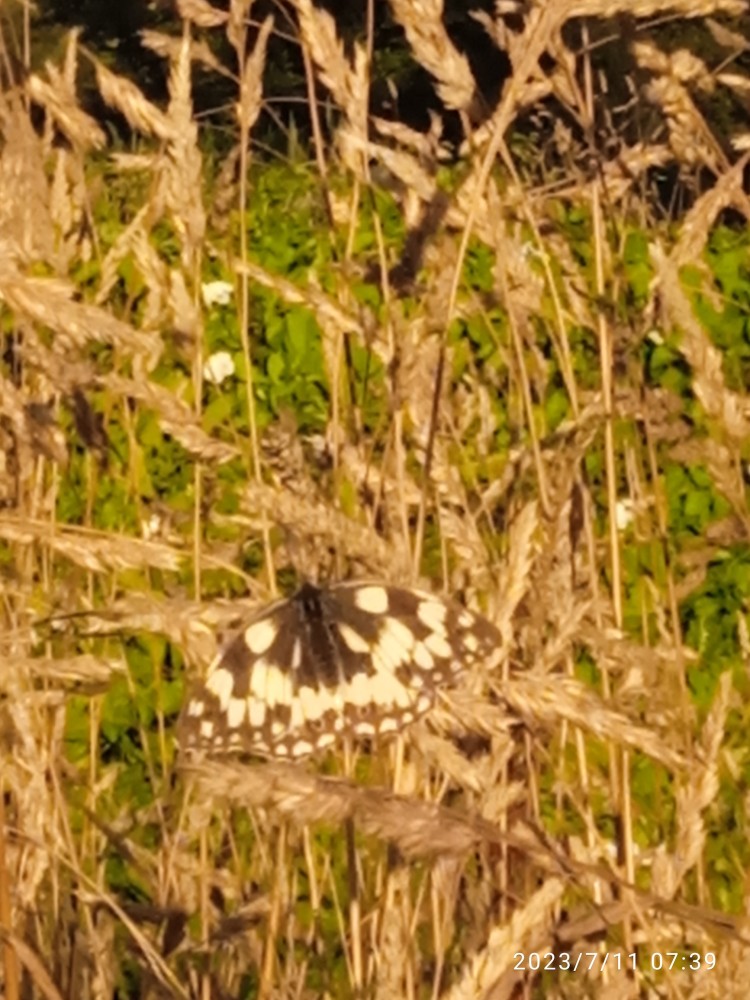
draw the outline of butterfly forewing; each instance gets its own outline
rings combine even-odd
[[[237,752],[292,758],[301,757],[334,743],[339,735],[369,737],[397,731],[431,708],[437,688],[451,682],[463,668],[488,655],[499,643],[499,632],[484,618],[425,592],[370,583],[343,583],[324,589],[305,584],[292,598],[275,603],[252,618],[210,666],[206,680],[189,698],[180,722],[180,742],[184,749],[216,753]]]

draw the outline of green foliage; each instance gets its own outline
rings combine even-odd
[[[678,345],[678,338],[672,335],[665,342],[660,334],[650,336],[644,347],[647,374],[653,382],[673,393],[679,397],[685,397],[689,392],[692,382],[689,366],[680,353]]]
[[[636,834],[638,844],[645,849],[668,838],[668,833],[673,827],[675,814],[674,783],[667,770],[643,754],[635,754],[632,762],[631,779],[631,789],[638,812],[634,829]]]
[[[248,232],[254,255],[271,271],[291,278],[300,277],[310,268],[323,269],[330,264],[332,251],[324,203],[318,183],[307,169],[265,163],[264,168],[253,173],[253,197],[250,207]]]
[[[750,550],[745,546],[737,546],[709,567],[704,583],[686,599],[681,608],[682,625],[686,641],[701,654],[698,662],[689,668],[688,679],[697,701],[706,708],[710,703],[719,674],[728,668],[739,668],[741,661],[738,630],[739,617],[746,613],[750,596]]]
[[[570,348],[573,360],[573,368],[577,383],[584,389],[592,390],[598,387],[600,379],[599,370],[599,347],[595,331],[588,327],[575,325],[571,329],[569,335]]]
[[[594,242],[592,237],[591,220],[588,210],[581,204],[574,203],[565,209],[561,206],[557,216],[558,225],[583,273],[589,278],[589,284],[593,291],[592,277],[593,253]]]
[[[653,269],[650,263],[648,234],[639,230],[633,230],[628,233],[625,242],[622,258],[623,269],[627,285],[625,298],[628,308],[639,310],[647,304],[651,282],[653,278]]]
[[[255,383],[257,399],[266,406],[268,412],[278,414],[281,409],[291,409],[298,415],[301,427],[318,429],[324,425],[328,407],[328,386],[324,365],[320,332],[309,310],[299,307],[282,308],[275,297],[268,296],[258,304],[260,334],[255,353],[259,372]]]
[[[570,406],[568,394],[562,386],[558,386],[547,395],[545,402],[545,425],[548,431],[552,432],[570,415]]]
[[[707,262],[721,292],[718,306],[715,298],[697,293],[694,297],[696,313],[714,343],[722,351],[723,369],[729,387],[735,391],[746,391],[750,385],[750,239],[747,232],[718,228],[713,235],[706,253]]]
[[[668,505],[670,529],[679,537],[685,533],[702,536],[711,523],[729,513],[730,505],[717,491],[709,472],[703,466],[688,466],[668,463],[663,471]]]
[[[77,764],[84,761],[88,755],[89,751],[90,719],[89,713],[90,699],[79,696],[71,696],[67,703],[65,737],[64,741],[68,757],[72,763]]]
[[[183,496],[189,491],[193,478],[191,458],[180,443],[163,432],[156,414],[143,410],[141,414],[136,431],[140,448],[139,487],[141,496],[145,498],[159,497],[167,501]]]
[[[489,292],[493,290],[495,285],[493,271],[495,264],[494,255],[489,247],[477,240],[472,240],[468,246],[465,265],[465,280],[468,286],[477,291]]]

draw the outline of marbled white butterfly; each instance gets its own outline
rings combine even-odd
[[[206,680],[191,694],[180,719],[179,738],[183,750],[216,753],[236,752],[297,759],[334,743],[339,736],[370,737],[396,732],[431,708],[437,687],[452,681],[463,668],[488,655],[499,643],[499,632],[486,619],[430,593],[372,583],[346,582],[322,589],[307,583],[292,597],[273,603],[252,618],[210,665]]]

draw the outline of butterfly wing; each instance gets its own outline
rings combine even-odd
[[[307,584],[289,600],[279,601],[253,618],[212,663],[205,681],[188,700],[180,725],[181,743],[188,750],[202,749],[212,753],[239,752],[290,758],[301,757],[334,743],[339,735],[369,737],[397,731],[431,708],[437,688],[453,680],[462,668],[487,655],[499,642],[499,633],[488,621],[455,604],[420,591],[368,583],[344,583],[325,590]]]

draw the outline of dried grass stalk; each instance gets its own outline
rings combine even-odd
[[[21,545],[37,545],[95,573],[149,568],[178,572],[187,555],[161,543],[145,541],[111,533],[103,534],[67,526],[58,526],[54,535],[50,535],[48,523],[27,517],[21,518],[0,514],[0,538]]]
[[[546,942],[549,938],[556,920],[556,912],[561,903],[565,885],[563,880],[549,877],[522,907],[515,911],[506,925],[493,928],[489,933],[487,945],[471,958],[460,981],[443,995],[443,1000],[467,1000],[494,995],[499,988],[501,980],[510,973],[517,960],[516,953],[528,951],[545,951],[545,946],[539,942]],[[503,995],[509,995],[509,989],[503,989]]]
[[[469,111],[476,91],[476,84],[468,61],[465,56],[456,49],[447,32],[443,20],[443,0],[389,0],[394,19],[401,24],[417,61],[432,74],[437,81],[437,91],[446,108]]]
[[[273,19],[270,15],[264,21],[258,34],[255,45],[251,53],[246,59],[240,83],[240,98],[237,110],[240,129],[242,133],[248,134],[257,120],[262,106],[262,78],[266,60],[267,43],[274,23]]]
[[[180,17],[193,23],[198,27],[207,29],[220,26],[227,23],[229,17],[227,13],[212,6],[204,0],[177,0],[177,7]]]
[[[123,115],[132,127],[146,135],[152,135],[165,142],[171,138],[172,128],[168,118],[157,106],[147,100],[139,88],[130,81],[109,71],[103,64],[96,62],[95,66],[98,86],[104,100]]]
[[[153,364],[161,351],[160,340],[155,334],[135,328],[115,318],[110,312],[92,305],[72,301],[75,291],[72,285],[59,279],[28,277],[18,269],[9,245],[0,245],[0,295],[9,307],[25,318],[56,331],[61,342],[74,347],[82,347],[89,343],[106,342],[122,350],[125,354],[150,359]]]
[[[571,678],[549,677],[543,679],[517,676],[499,688],[516,713],[538,723],[545,721],[551,727],[556,727],[563,719],[602,739],[639,750],[673,770],[682,771],[686,765],[683,756],[672,748],[651,729],[636,724],[623,714],[606,706],[596,694],[579,682]]]
[[[32,74],[26,84],[26,90],[32,100],[43,106],[69,141],[83,149],[90,147],[97,149],[103,148],[105,141],[104,133],[92,118],[80,109],[73,99],[59,88],[60,79],[55,80],[51,83],[44,82],[38,75]]]

